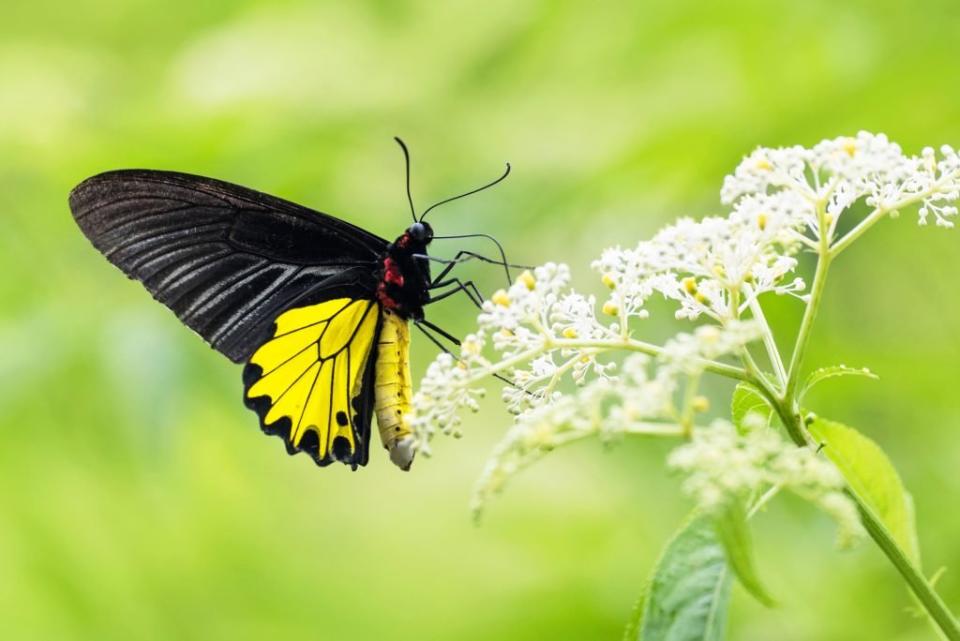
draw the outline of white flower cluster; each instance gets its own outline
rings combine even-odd
[[[508,358],[542,348],[546,342],[562,339],[602,339],[616,336],[609,327],[600,322],[595,315],[595,299],[570,290],[570,270],[566,264],[547,263],[530,272],[523,272],[507,291],[499,290],[485,303],[478,317],[478,331],[475,339],[483,340],[489,337],[496,351]]]
[[[478,319],[478,330],[462,340],[459,362],[444,353],[429,368],[413,401],[414,412],[410,419],[421,452],[429,454],[429,441],[437,430],[455,434],[460,421],[458,414],[461,409],[475,410],[483,388],[476,387],[481,379],[494,373],[512,381],[504,388],[503,397],[510,412],[519,415],[559,396],[558,385],[567,373],[577,384],[584,385],[591,374],[604,379],[614,366],[597,360],[597,351],[571,346],[575,342],[621,339],[616,331],[602,324],[595,314],[595,300],[569,290],[570,272],[566,265],[549,263],[521,275],[507,291],[500,291],[484,304]],[[486,356],[491,350],[496,355],[493,362]]]
[[[655,292],[678,302],[677,318],[695,319],[704,314],[719,323],[740,316],[757,296],[767,292],[800,295],[806,287],[802,278],[790,276],[797,266],[796,254],[804,247],[816,250],[821,236],[833,243],[839,217],[861,198],[880,215],[896,215],[900,208],[920,202],[920,223],[933,216],[937,225],[951,227],[958,210],[953,204],[960,196],[960,158],[952,147],[942,146],[939,156],[929,147],[918,156],[907,156],[884,136],[861,132],[855,137],[843,137],[824,141],[810,149],[798,146],[778,149],[760,148],[744,159],[733,174],[726,177],[720,196],[732,209],[726,217],[708,217],[698,221],[684,217],[633,248],[610,248],[593,264],[612,291],[605,307],[629,316],[645,317],[644,304]]]
[[[524,468],[561,445],[602,432],[602,418],[597,411],[608,397],[616,396],[616,391],[610,381],[601,379],[593,382],[579,390],[576,395],[560,395],[550,403],[531,408],[517,417],[514,424],[496,447],[477,482],[471,504],[474,515],[478,518],[490,497],[502,491],[508,480]]]
[[[601,376],[580,387],[575,393],[554,394],[549,403],[534,404],[517,413],[513,426],[496,448],[476,486],[472,506],[477,516],[489,498],[500,491],[511,477],[544,454],[561,445],[594,435],[606,440],[626,434],[679,436],[691,429],[693,416],[708,409],[706,399],[695,395],[699,379],[708,360],[737,352],[757,337],[757,330],[752,323],[733,323],[729,330],[708,326],[698,328],[693,334],[680,334],[668,343],[656,359],[641,353],[632,354],[625,358],[618,374]]]
[[[729,421],[716,420],[709,427],[696,429],[690,442],[675,449],[668,457],[668,466],[686,474],[682,489],[697,502],[700,508],[707,511],[717,510],[732,500],[747,501],[756,499],[769,488],[789,490],[820,507],[836,520],[838,527],[838,542],[841,547],[849,547],[864,534],[854,503],[842,493],[846,483],[839,471],[828,461],[809,448],[800,448],[787,442],[775,430],[764,428],[752,429],[740,434]]]
[[[698,221],[684,218],[658,232],[651,240],[641,242],[634,249],[608,248],[592,266],[602,274],[603,282],[612,290],[607,305],[642,317],[645,301],[656,292],[679,303],[678,318],[695,319],[704,314],[719,322],[735,319],[748,307],[751,298],[770,291],[781,294],[801,292],[805,286],[802,278],[785,279],[798,265],[794,256],[801,246],[800,221],[813,207],[800,197],[789,195],[777,197],[754,195],[740,200],[728,217],[708,217]]]
[[[960,195],[960,159],[952,146],[942,146],[939,157],[931,147],[924,148],[919,156],[908,156],[884,135],[861,131],[854,137],[842,137],[823,141],[810,149],[799,146],[773,149],[759,148],[743,160],[734,173],[726,178],[720,195],[724,203],[737,205],[743,198],[787,194],[798,195],[809,203],[825,202],[829,232],[835,229],[836,221],[844,211],[862,198],[870,207],[891,213],[909,204],[921,203],[920,222],[924,224],[931,213],[939,226],[952,227],[958,209],[951,205]],[[815,238],[820,234],[819,221],[810,206],[803,222]]]
[[[726,355],[736,355],[748,344],[760,338],[760,329],[756,323],[749,321],[729,321],[725,326],[705,325],[696,328],[693,333],[680,333],[667,341],[660,356],[660,360],[674,369],[690,375],[698,375],[704,371],[704,362],[718,359]]]
[[[468,368],[454,359],[452,355],[443,352],[429,367],[414,398],[414,404],[417,410],[414,428],[417,435],[416,441],[418,450],[425,456],[430,456],[429,442],[438,430],[445,434],[459,437],[460,413],[461,409],[468,409],[474,412],[479,410],[479,400],[484,394],[483,388],[472,387],[465,382],[469,374]]]
[[[484,304],[478,319],[478,330],[462,341],[459,361],[446,354],[439,356],[429,368],[413,401],[414,410],[409,419],[417,438],[418,450],[429,455],[429,442],[437,431],[457,435],[460,422],[459,412],[465,408],[476,412],[483,389],[480,380],[497,373],[511,382],[503,388],[502,398],[520,426],[533,411],[544,406],[559,407],[565,394],[559,389],[567,378],[581,388],[591,381],[603,382],[614,379],[615,363],[602,361],[597,357],[612,350],[644,351],[646,344],[633,341],[622,333],[622,319],[604,324],[597,316],[595,299],[570,290],[570,271],[566,265],[549,263],[521,275],[507,291],[500,291]],[[701,372],[706,362],[736,352],[760,335],[753,323],[730,321],[725,327],[704,325],[691,334],[680,334],[656,351],[662,367],[672,377]]]

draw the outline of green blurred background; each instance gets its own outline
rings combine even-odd
[[[438,441],[435,456],[400,474],[376,446],[366,470],[317,469],[304,457],[288,458],[277,440],[264,438],[241,401],[240,373],[98,255],[74,226],[65,202],[69,188],[90,174],[118,167],[165,168],[212,175],[302,202],[393,237],[407,224],[401,157],[390,136],[403,135],[413,150],[415,196],[422,205],[495,176],[509,159],[516,173],[499,188],[435,212],[438,233],[494,232],[517,262],[567,261],[586,290],[595,286],[588,262],[610,243],[633,244],[675,216],[717,213],[721,177],[756,145],[805,144],[862,129],[886,132],[909,151],[960,140],[960,87],[957,76],[960,11],[955,3],[746,2],[729,5],[684,1],[597,3],[491,2],[211,2],[14,0],[4,4],[0,33],[0,626],[2,639],[617,639],[660,547],[689,507],[663,469],[664,445],[629,441],[609,450],[590,442],[556,453],[520,477],[475,528],[466,509],[472,483],[509,420],[493,404],[465,426],[465,439]],[[950,567],[938,585],[956,612],[960,607],[959,304],[954,271],[960,254],[959,232],[917,227],[913,213],[881,225],[836,265],[809,364],[870,365],[881,381],[842,380],[817,391],[814,410],[865,429],[889,451],[915,497],[926,570]],[[755,523],[762,574],[782,606],[767,611],[736,588],[730,639],[931,639],[931,631],[906,611],[909,601],[899,578],[870,543],[849,554],[835,551],[831,523],[804,503],[782,499]],[[431,318],[456,333],[467,332],[474,312],[460,299],[431,308]],[[773,322],[786,344],[799,319],[796,302],[771,300]],[[436,350],[417,340],[413,371],[417,379]],[[501,284],[495,269],[469,267],[487,292]],[[674,325],[665,307],[648,332],[663,337]],[[720,413],[730,386],[712,388]],[[451,255],[459,246],[437,242],[434,252]]]

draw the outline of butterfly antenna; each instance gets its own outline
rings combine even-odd
[[[506,170],[500,177],[487,184],[462,194],[445,199],[432,205],[424,211],[419,220],[422,222],[426,215],[432,210],[442,205],[482,191],[492,187],[504,180],[510,174],[511,168],[510,164],[506,162]]]
[[[410,155],[407,147],[401,138],[394,136],[395,140],[401,148],[404,156],[405,162],[406,186],[406,192],[411,213],[414,223],[418,222],[416,212],[411,193],[411,164]]]

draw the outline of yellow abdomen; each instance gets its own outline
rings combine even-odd
[[[412,431],[404,418],[411,411],[411,396],[412,384],[409,366],[409,351],[410,339],[408,322],[384,307],[382,314],[382,325],[379,337],[377,359],[375,366],[375,396],[374,407],[383,446],[388,450],[391,460],[402,469],[409,470],[414,456]]]

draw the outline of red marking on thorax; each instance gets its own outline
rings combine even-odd
[[[402,287],[404,284],[404,277],[399,267],[391,257],[387,257],[384,261],[384,273],[383,278],[384,282],[396,285]]]
[[[400,306],[389,294],[387,290],[387,285],[394,285],[398,287],[403,287],[404,283],[404,277],[398,264],[389,256],[384,259],[383,266],[383,276],[381,282],[378,284],[377,293],[378,300],[388,309],[396,309]],[[406,234],[400,240],[405,240]]]
[[[386,309],[395,310],[398,308],[398,303],[390,297],[386,290],[386,284],[382,282],[378,285],[377,292],[377,296],[378,300]]]

